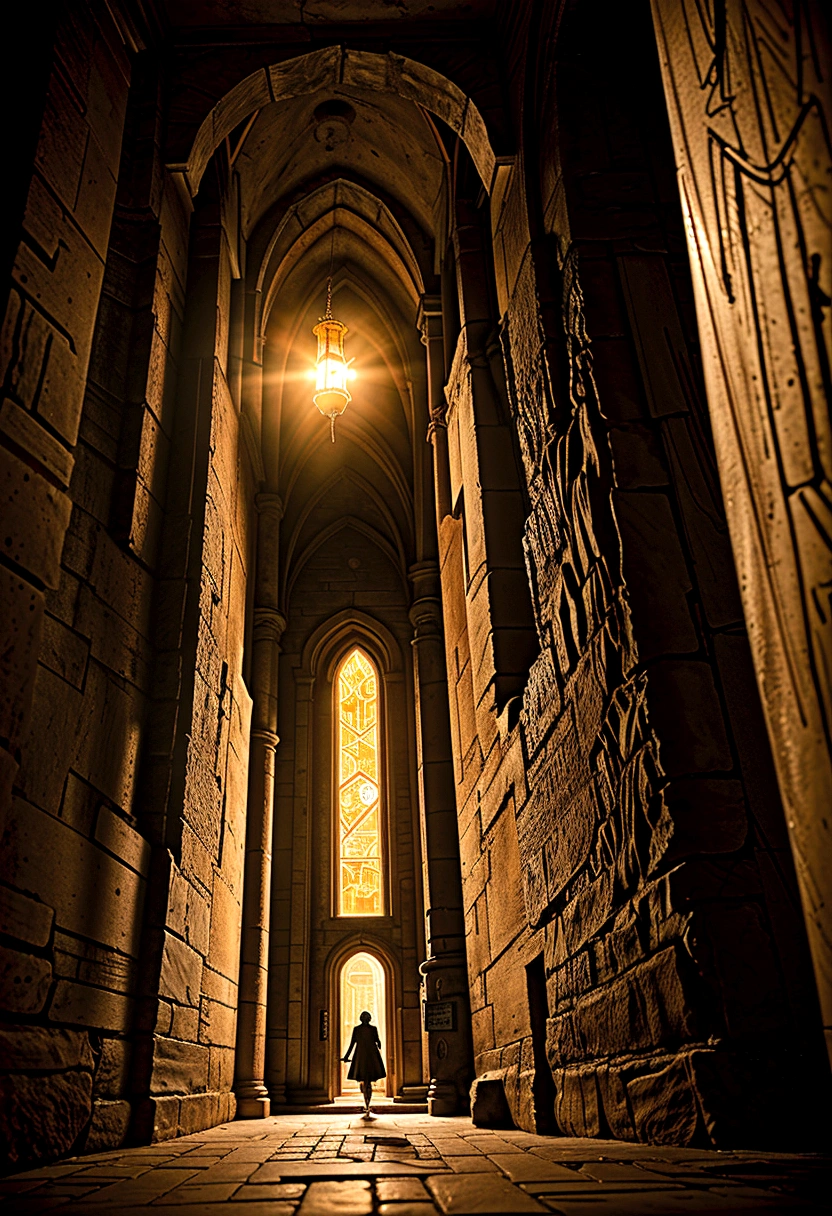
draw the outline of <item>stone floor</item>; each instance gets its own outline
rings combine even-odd
[[[725,1152],[634,1145],[616,1141],[542,1137],[515,1130],[492,1131],[475,1128],[468,1118],[431,1119],[424,1115],[399,1113],[388,1106],[370,1123],[354,1115],[283,1115],[263,1121],[236,1122],[163,1144],[84,1156],[0,1180],[0,1214],[59,1210],[73,1216],[145,1211],[160,1216],[383,1216],[422,1216],[485,1213],[560,1213],[564,1216],[670,1216],[677,1213],[825,1212],[830,1210],[830,1159],[814,1155],[743,1151]]]

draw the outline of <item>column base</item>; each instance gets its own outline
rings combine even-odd
[[[399,1093],[393,1097],[393,1103],[424,1103],[427,1099],[428,1089],[428,1085],[405,1085],[401,1086]]]
[[[236,1115],[237,1118],[264,1118],[270,1116],[270,1099],[267,1097],[241,1097],[237,1096]]]
[[[457,1113],[459,1100],[456,1087],[450,1082],[432,1079],[429,1086],[427,1097],[428,1114],[433,1117],[452,1116]]]

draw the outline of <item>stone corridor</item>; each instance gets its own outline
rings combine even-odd
[[[4,7],[10,145],[4,157],[5,292],[0,311],[0,1212],[363,1213],[784,1211],[826,1209],[832,1103],[832,175],[832,49],[821,0],[48,0]],[[369,1128],[354,1114],[344,1054],[365,1013],[377,1029],[386,1100]]]
[[[191,1216],[226,1213],[247,1216],[412,1216],[555,1212],[567,1216],[669,1216],[676,1213],[826,1212],[829,1192],[830,1160],[815,1154],[730,1152],[641,1145],[608,1140],[543,1137],[512,1129],[484,1130],[461,1117],[438,1120],[399,1112],[389,1103],[368,1123],[356,1115],[286,1115],[253,1122],[234,1122],[165,1143],[80,1157],[10,1177],[0,1182],[0,1212],[8,1216],[56,1210],[77,1216],[121,1211]]]

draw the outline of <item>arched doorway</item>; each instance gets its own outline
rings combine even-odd
[[[340,1083],[339,1092],[343,1094],[358,1094],[359,1088],[358,1082],[347,1079],[349,1065],[342,1062],[349,1045],[353,1027],[358,1023],[360,1013],[365,1010],[371,1013],[373,1023],[378,1027],[382,1055],[389,1076],[390,1070],[387,1054],[386,1018],[387,1014],[387,997],[385,972],[379,960],[366,951],[359,951],[349,956],[340,969],[338,983]],[[373,1084],[374,1093],[387,1093],[387,1079],[383,1078]]]

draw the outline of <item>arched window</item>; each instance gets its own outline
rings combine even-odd
[[[339,916],[374,916],[383,915],[382,846],[380,792],[380,765],[378,675],[372,662],[362,650],[355,647],[341,664],[336,680],[337,752],[337,899]]]

